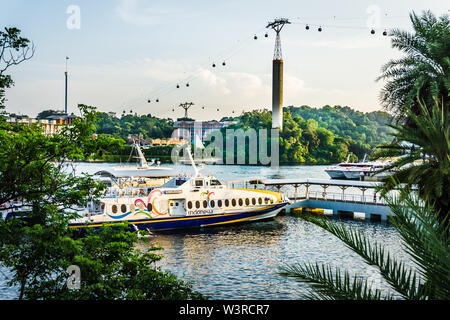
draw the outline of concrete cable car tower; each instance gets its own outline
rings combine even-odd
[[[276,33],[276,37],[274,54],[273,63],[273,72],[272,99],[272,128],[277,128],[282,131],[283,121],[283,64],[281,46],[281,42],[280,33],[285,24],[290,24],[289,19],[279,18],[272,21],[274,22],[269,22],[266,28],[272,28]]]

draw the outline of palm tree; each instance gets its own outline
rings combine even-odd
[[[449,110],[441,103],[428,107],[421,101],[418,105],[419,111],[417,115],[410,107],[405,108],[406,115],[411,119],[412,126],[397,124],[390,125],[394,130],[392,134],[394,138],[394,142],[379,147],[380,151],[376,158],[398,157],[397,159],[381,171],[395,170],[392,176],[385,178],[382,190],[382,195],[396,187],[396,183],[403,183],[405,188],[412,189],[417,188],[419,196],[424,200],[433,203],[442,220],[448,216],[450,208],[449,204],[450,184],[450,147]]]
[[[390,288],[386,292],[369,280],[357,275],[351,275],[347,270],[343,271],[339,268],[326,264],[312,263],[287,265],[280,268],[280,274],[287,277],[293,277],[309,285],[310,290],[304,298],[313,299],[350,300],[408,299],[415,300],[448,300],[450,296],[450,243],[444,223],[440,222],[433,206],[427,202],[423,202],[415,195],[403,189],[400,193],[402,199],[389,196],[385,197],[394,214],[391,220],[401,237],[410,256],[416,264],[418,268],[411,268],[393,254],[386,250],[382,244],[369,241],[361,231],[346,228],[342,223],[337,223],[325,218],[320,218],[306,215],[302,218],[328,231],[342,241],[349,248],[360,256],[367,265],[377,269],[380,277],[384,278]]]
[[[402,119],[404,115],[404,107],[410,107],[417,112],[418,107],[417,96],[421,97],[429,106],[437,100],[443,100],[444,106],[449,107],[450,69],[450,20],[448,14],[437,18],[429,11],[424,11],[420,17],[413,12],[409,15],[414,31],[413,33],[398,29],[394,29],[389,33],[392,38],[392,47],[404,52],[406,56],[399,59],[391,60],[382,67],[382,74],[376,81],[387,80],[381,92],[380,99],[385,108],[393,112]]]

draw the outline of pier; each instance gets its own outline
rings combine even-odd
[[[263,185],[266,190],[269,187],[274,187],[279,193],[283,187],[289,186],[294,188],[294,193],[284,192],[292,203],[286,208],[286,212],[290,213],[292,209],[298,208],[307,209],[321,209],[326,210],[337,216],[354,218],[356,216],[364,216],[365,220],[386,221],[392,213],[389,207],[383,199],[374,190],[382,184],[379,182],[372,182],[341,180],[311,179],[261,179],[249,181],[250,184],[259,185]],[[314,186],[322,187],[320,191],[310,189]],[[349,189],[358,190],[358,194],[349,192]],[[365,194],[368,189],[372,191],[370,195]]]

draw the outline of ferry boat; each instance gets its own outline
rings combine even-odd
[[[155,231],[215,226],[241,222],[246,222],[272,218],[276,216],[289,202],[287,198],[280,193],[266,190],[228,188],[214,177],[207,175],[201,175],[192,161],[195,172],[194,177],[174,177],[160,187],[152,190],[147,196],[127,196],[99,199],[103,212],[99,214],[90,215],[72,221],[68,226],[73,229],[99,228],[106,224],[113,226],[124,222],[128,223],[129,231],[136,231],[140,230]]]

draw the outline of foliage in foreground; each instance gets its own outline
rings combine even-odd
[[[25,295],[26,299],[69,300],[169,300],[206,299],[203,295],[193,290],[190,284],[178,279],[174,274],[160,269],[155,263],[163,257],[155,252],[163,248],[148,245],[148,241],[144,239],[139,241],[144,241],[140,247],[148,247],[148,249],[144,252],[134,246],[139,242],[137,233],[125,232],[126,226],[117,230],[107,227],[98,232],[92,232],[80,238],[67,237],[64,248],[59,252],[62,257],[52,273],[34,284],[26,288]],[[67,286],[68,275],[65,271],[71,264],[80,267],[80,289],[72,289]],[[38,243],[41,238],[36,238]]]
[[[418,106],[417,114],[410,108],[404,108],[413,126],[401,124],[390,125],[394,130],[392,134],[394,138],[392,143],[381,146],[377,158],[397,158],[388,166],[379,172],[395,169],[394,174],[384,180],[383,194],[395,188],[398,182],[404,184],[405,188],[413,189],[417,188],[421,198],[434,204],[441,219],[445,219],[450,211],[449,199],[450,189],[450,115],[443,103],[435,103],[428,108],[422,101]]]
[[[402,191],[401,201],[397,198],[385,197],[394,214],[391,221],[398,232],[407,251],[418,268],[412,268],[397,258],[380,243],[370,241],[362,232],[345,227],[342,223],[337,223],[327,219],[308,216],[301,216],[305,220],[326,230],[342,241],[347,247],[360,256],[367,265],[378,269],[380,276],[389,284],[389,290],[383,290],[361,276],[351,274],[347,271],[327,264],[311,263],[287,265],[280,268],[280,274],[289,277],[293,277],[309,285],[310,290],[304,298],[313,299],[351,300],[409,299],[414,300],[448,300],[450,296],[450,243],[445,223],[439,220],[436,211],[433,206],[426,202],[420,201],[417,197],[406,191]]]

